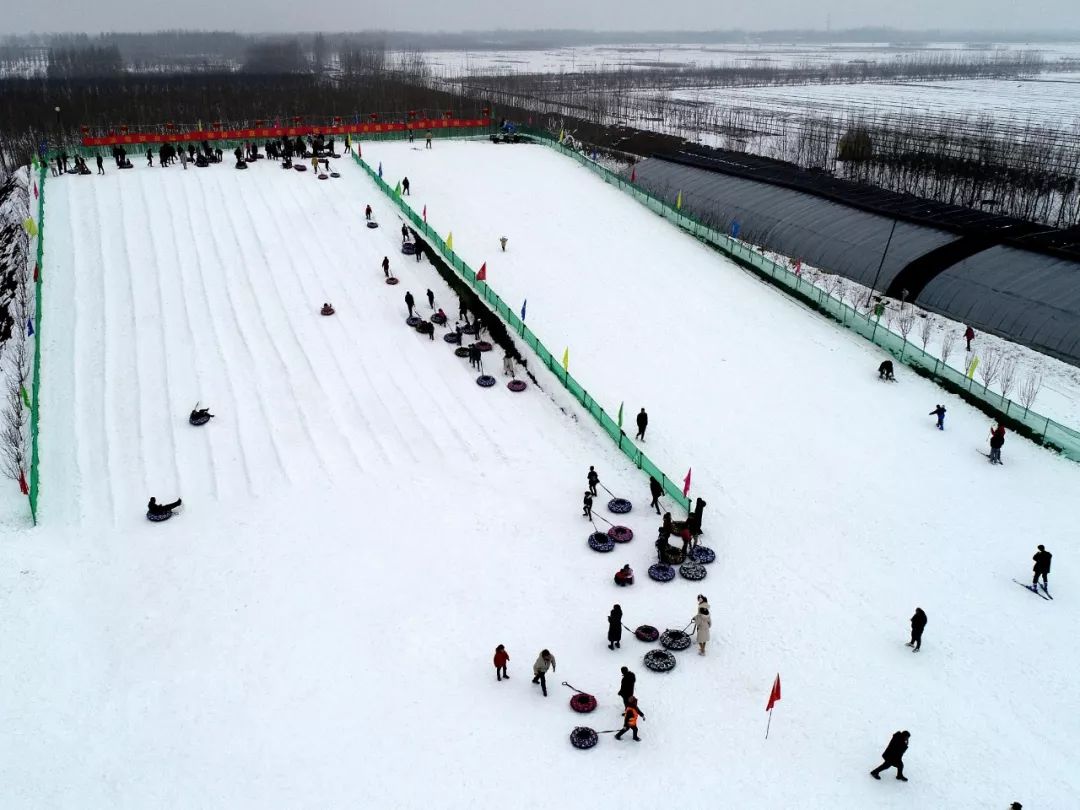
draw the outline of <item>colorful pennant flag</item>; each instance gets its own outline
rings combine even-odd
[[[486,262],[484,262],[481,267],[476,277],[480,281],[485,281],[486,283],[487,277]]]
[[[446,246],[448,250],[453,251],[453,237],[452,232],[449,232],[446,241]]]
[[[564,370],[568,372],[569,354],[568,346],[564,350],[564,354],[562,359],[562,363]]]
[[[521,319],[523,323],[526,318],[527,299],[525,299],[522,306],[521,311]]]
[[[676,205],[677,210],[681,210],[682,204],[682,194],[680,189],[677,196]]]
[[[685,498],[686,497],[690,488],[691,482],[692,468],[689,468],[686,476],[684,480],[683,494]]]

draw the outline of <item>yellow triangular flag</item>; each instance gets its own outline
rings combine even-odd
[[[677,197],[676,203],[676,207],[677,209],[681,209],[682,203],[682,195],[681,191],[679,191]]]
[[[562,363],[564,371],[568,371],[569,355],[569,351],[567,346],[564,350],[564,354],[562,359]]]
[[[446,242],[446,246],[448,250],[453,250],[453,236],[451,231],[447,237]]]
[[[563,129],[560,129],[559,137],[557,142],[562,143],[564,140],[564,136],[565,134]]]
[[[22,224],[24,229],[28,235],[32,237],[37,235],[37,228],[36,224],[33,219],[28,217]]]

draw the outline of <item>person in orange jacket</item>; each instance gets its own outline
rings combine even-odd
[[[642,741],[638,735],[637,724],[638,718],[645,719],[644,713],[640,711],[636,697],[631,697],[628,702],[624,714],[624,726],[619,732],[615,734],[615,739],[621,739],[623,734],[627,731],[632,731],[633,741]]]
[[[495,651],[493,661],[496,669],[497,681],[501,681],[504,678],[509,679],[506,667],[507,663],[510,659],[509,655],[506,651],[503,644],[499,644]]]

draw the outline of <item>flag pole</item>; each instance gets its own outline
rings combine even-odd
[[[768,714],[769,714],[766,732],[765,739],[768,739],[769,729],[771,725],[772,709],[770,709]]]

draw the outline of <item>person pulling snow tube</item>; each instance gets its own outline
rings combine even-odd
[[[676,658],[672,653],[665,650],[652,650],[645,654],[643,661],[644,665],[649,669],[656,672],[668,672],[675,668],[676,664]]]
[[[419,324],[420,324],[422,320],[419,316],[414,315],[407,317],[406,322],[409,327],[414,328]]]
[[[595,746],[598,741],[598,735],[596,731],[587,727],[575,727],[570,735],[570,741],[572,746],[580,750],[586,750]]]
[[[643,641],[647,644],[651,644],[660,637],[660,631],[650,624],[644,624],[634,631],[634,636],[639,641]]]
[[[680,630],[674,630],[670,629],[661,634],[659,640],[661,645],[666,649],[678,651],[684,650],[690,647],[692,640],[690,635]]]
[[[614,543],[627,543],[631,541],[634,535],[632,530],[628,527],[620,525],[614,525],[607,531],[607,535]]]
[[[566,682],[562,682],[562,685],[566,686],[575,692],[570,701],[570,706],[573,711],[580,713],[589,713],[596,709],[598,704],[596,698],[592,695],[581,691]]]
[[[673,567],[669,565],[657,563],[650,566],[648,572],[651,579],[660,582],[667,582],[672,581],[675,577],[675,571]]]
[[[632,508],[632,503],[628,500],[623,498],[615,497],[608,502],[607,507],[610,512],[617,514],[625,514],[630,512]]]
[[[594,532],[589,537],[587,542],[590,548],[598,552],[605,553],[610,552],[615,548],[615,543],[610,540],[607,535],[601,532]]]
[[[507,383],[507,388],[513,392],[521,392],[526,390],[527,385],[523,380],[514,379]]]
[[[470,352],[469,348],[462,346],[458,346],[454,351],[455,356],[462,358],[465,358],[469,356]]]
[[[455,332],[449,332],[443,335],[444,341],[451,344],[460,344],[461,340],[461,336]]]
[[[699,546],[690,550],[690,557],[693,562],[700,564],[706,565],[714,562],[716,557],[715,553],[711,548],[704,546]]]
[[[484,374],[478,377],[476,381],[479,386],[487,388],[493,387],[497,382],[493,376]]]
[[[680,567],[679,572],[682,577],[693,581],[703,580],[707,576],[707,571],[705,567],[698,563],[689,561],[684,563]]]
[[[385,278],[385,283],[392,286],[399,284],[399,279],[393,276]]]

